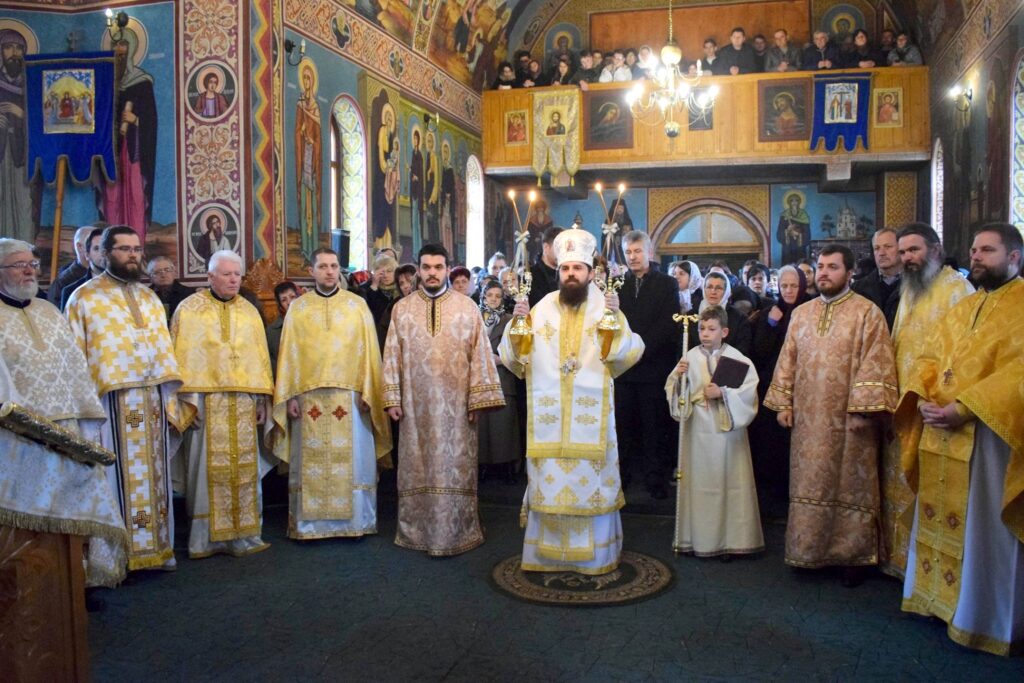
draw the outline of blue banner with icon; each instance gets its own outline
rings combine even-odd
[[[812,151],[816,150],[820,141],[824,140],[826,151],[834,152],[842,139],[844,151],[854,152],[859,138],[865,150],[869,148],[868,131],[871,73],[855,73],[851,74],[816,74],[814,78],[814,113],[810,147]]]
[[[79,183],[90,181],[94,162],[98,163],[100,172],[110,181],[116,178],[114,143],[114,61],[112,52],[68,53],[25,56],[26,70],[25,92],[28,154],[26,168],[29,182],[41,173],[45,183],[52,183],[56,178],[59,158],[66,157],[72,181]]]

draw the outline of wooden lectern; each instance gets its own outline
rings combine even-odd
[[[17,523],[0,526],[0,681],[88,681],[89,676],[83,545],[87,538],[58,532],[61,520],[52,520],[52,531],[38,530],[41,521],[35,519],[24,528]],[[113,463],[113,454],[48,421],[43,420],[12,403],[5,403],[0,406],[0,432],[36,442],[46,449],[74,459],[104,465]]]

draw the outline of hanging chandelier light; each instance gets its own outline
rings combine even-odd
[[[720,89],[716,84],[706,88],[698,88],[703,75],[699,60],[694,74],[681,70],[682,52],[673,35],[672,1],[668,1],[668,40],[661,50],[661,64],[653,70],[653,79],[638,81],[626,95],[626,101],[635,119],[652,126],[664,122],[665,135],[672,139],[680,134],[680,123],[675,120],[675,113],[684,111],[705,119],[710,112]],[[657,117],[647,117],[652,110],[659,112]]]

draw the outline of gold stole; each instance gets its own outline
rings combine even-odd
[[[300,395],[301,465],[301,520],[335,520],[350,519],[353,513],[353,428],[354,392],[342,389],[316,389]]]
[[[251,394],[232,392],[205,393],[205,424],[206,468],[209,503],[209,518],[210,540],[215,542],[232,540],[260,534],[259,489],[260,484],[256,427],[256,403]]]

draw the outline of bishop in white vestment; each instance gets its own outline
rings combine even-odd
[[[584,230],[573,229],[561,232],[554,243],[559,266],[559,291],[548,294],[530,311],[525,301],[517,304],[516,315],[528,314],[532,337],[510,335],[508,326],[498,349],[503,365],[527,382],[527,461],[528,483],[524,504],[526,531],[521,568],[531,571],[574,571],[595,576],[617,569],[622,547],[622,530],[619,511],[624,504],[615,434],[613,380],[638,362],[645,348],[640,336],[631,332],[614,293],[604,296],[592,281],[595,238]],[[616,331],[602,331],[597,328],[607,308],[621,327]]]

